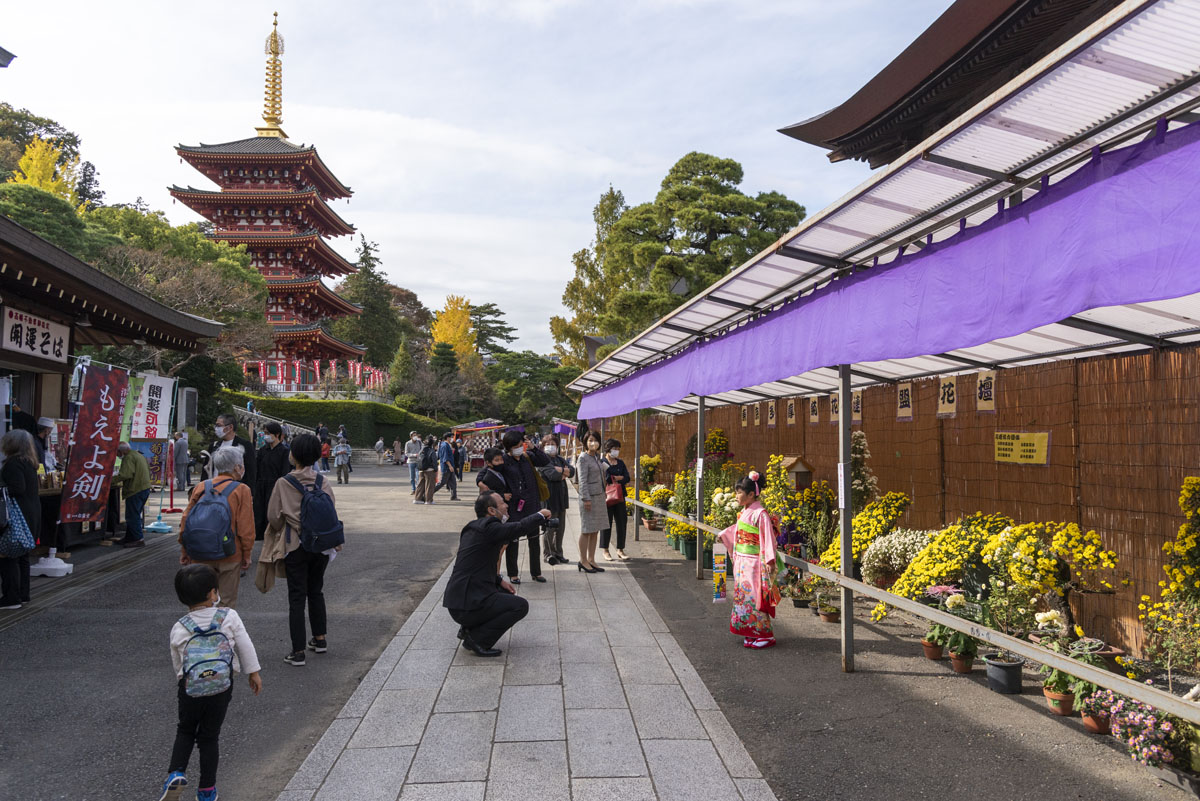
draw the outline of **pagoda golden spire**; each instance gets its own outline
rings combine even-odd
[[[278,32],[278,12],[274,12],[273,29],[266,39],[264,50],[267,57],[263,118],[266,125],[256,128],[259,136],[269,136],[286,138],[286,133],[281,129],[282,117],[282,64],[279,57],[284,51],[284,39]]]

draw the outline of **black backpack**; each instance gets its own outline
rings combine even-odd
[[[434,448],[426,446],[421,452],[420,463],[420,468],[422,471],[435,470],[438,468],[437,453]]]
[[[300,547],[314,553],[320,553],[344,544],[344,528],[337,515],[333,500],[330,496],[321,490],[323,479],[319,473],[312,488],[305,488],[292,474],[283,477],[301,493],[300,526]]]

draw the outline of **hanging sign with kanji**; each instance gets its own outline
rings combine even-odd
[[[759,426],[761,423],[761,404],[755,403],[753,406],[753,422],[754,426]]]
[[[990,370],[977,373],[976,398],[976,411],[981,412],[995,412],[996,394],[996,371]]]
[[[938,382],[938,396],[937,417],[942,418],[952,418],[956,415],[957,393],[957,387],[956,376],[942,376]]]
[[[809,423],[818,423],[820,418],[819,415],[819,397],[811,397],[807,399],[809,411]]]
[[[5,307],[3,317],[3,339],[0,345],[3,349],[20,353],[29,356],[63,363],[67,363],[70,332],[69,327],[18,310],[11,307]]]
[[[837,393],[830,396],[830,423],[836,423],[839,421],[840,401],[840,397]]]
[[[789,398],[786,402],[786,413],[787,425],[791,426],[795,425],[796,419],[796,408],[797,400],[794,398]]]
[[[99,521],[104,517],[115,463],[128,384],[128,373],[119,369],[90,366],[83,379],[79,410],[71,436],[70,458],[65,472],[59,523]]]
[[[776,424],[776,401],[769,401],[767,405],[767,426],[773,428]]]
[[[897,421],[909,421],[913,420],[914,408],[912,386],[911,381],[897,384]]]
[[[748,415],[749,417],[748,407],[743,404],[740,408],[740,419],[741,427],[747,427],[748,423]]]
[[[160,439],[168,436],[174,393],[174,379],[161,376],[144,376],[136,405],[133,410],[131,437],[135,439]]]
[[[853,393],[852,394],[852,423],[862,423],[862,391],[858,391]]]

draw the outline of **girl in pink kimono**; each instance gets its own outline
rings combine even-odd
[[[771,621],[779,598],[774,578],[776,570],[776,532],[768,512],[757,499],[763,484],[759,473],[753,471],[735,485],[735,498],[742,507],[737,523],[721,532],[720,537],[733,561],[733,605],[730,624],[731,632],[744,637],[743,647],[754,649],[770,648],[776,644]]]

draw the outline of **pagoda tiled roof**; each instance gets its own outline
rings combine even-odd
[[[337,274],[349,274],[357,271],[358,267],[332,248],[314,228],[298,233],[244,232],[222,232],[211,236],[216,239],[234,244],[268,243],[272,245],[286,245],[290,243],[303,244],[313,243],[330,262],[342,268]]]
[[[345,352],[361,355],[366,353],[366,347],[351,344],[335,337],[319,324],[303,324],[305,325],[281,326],[275,328],[273,332],[276,338],[301,339],[309,339],[304,334],[312,334],[323,343],[335,349],[339,348]]]
[[[284,200],[301,200],[311,197],[314,208],[320,208],[332,219],[334,228],[341,226],[342,235],[354,234],[356,228],[346,221],[332,209],[315,188],[298,191],[239,191],[209,190],[173,185],[168,190],[173,195],[191,195],[202,199],[234,203],[244,202],[257,197],[267,202],[277,203]]]
[[[312,157],[316,171],[325,178],[326,190],[329,195],[340,198],[348,198],[353,194],[352,190],[340,181],[324,163],[314,145],[298,145],[280,137],[257,136],[246,139],[211,145],[202,143],[194,146],[180,144],[176,146],[177,152],[184,157],[191,155],[223,157],[228,156],[289,156]],[[229,159],[218,159],[225,162]]]
[[[317,294],[329,305],[342,308],[349,314],[361,313],[363,307],[347,300],[324,284],[319,277],[314,276],[305,278],[267,280],[268,292],[274,292],[280,290],[312,288],[316,290]]]

